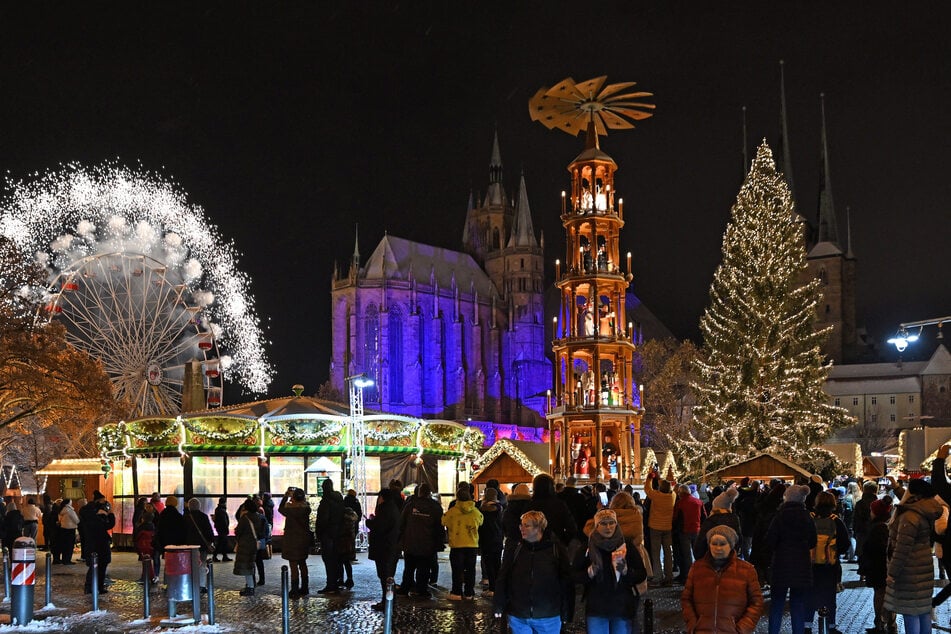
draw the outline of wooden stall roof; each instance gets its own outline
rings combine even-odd
[[[885,476],[885,458],[876,456],[863,456],[863,474],[865,478],[872,478],[877,479]]]
[[[534,443],[504,439],[499,439],[479,458],[480,469],[473,474],[472,481],[474,485],[483,484],[490,479],[497,479],[501,483],[512,483],[531,482],[535,475],[548,471],[540,466],[540,461],[547,465],[548,455],[548,443]]]
[[[811,473],[785,458],[771,453],[763,453],[737,463],[706,474],[705,479],[710,480],[737,480],[747,477],[758,480],[765,480],[776,478],[787,480],[792,480],[801,476],[809,479]]]
[[[99,459],[57,459],[52,461],[45,467],[37,471],[37,475],[44,476],[58,475],[69,476],[94,475],[102,475],[101,463]]]

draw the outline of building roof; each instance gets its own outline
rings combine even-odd
[[[833,365],[828,376],[828,381],[843,380],[850,380],[868,378],[874,379],[907,377],[918,376],[925,367],[927,362],[909,362],[898,364],[891,362],[875,363],[851,364]]]
[[[368,280],[409,280],[413,278],[428,283],[431,276],[434,276],[437,286],[442,289],[450,289],[454,285],[462,292],[469,293],[471,288],[487,299],[496,293],[492,281],[469,254],[412,241],[386,234],[371,255],[364,268],[362,277]]]
[[[939,344],[929,361],[925,362],[925,367],[921,370],[920,374],[925,375],[947,375],[951,374],[951,354],[943,344]]]
[[[831,396],[839,396],[861,394],[886,394],[917,393],[921,391],[918,377],[896,377],[894,378],[845,380],[828,380],[825,385],[825,392]]]
[[[64,475],[69,476],[92,475],[103,475],[102,466],[99,458],[82,458],[78,459],[57,459],[52,461],[45,467],[37,471],[38,476]]]
[[[784,479],[790,479],[796,475],[810,477],[811,473],[798,465],[781,456],[768,452],[764,452],[718,470],[705,474],[705,479],[738,479],[744,477],[748,477],[756,479],[767,479],[773,477],[780,477]]]

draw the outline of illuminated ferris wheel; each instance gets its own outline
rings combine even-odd
[[[182,280],[180,270],[139,253],[116,252],[89,256],[75,261],[56,275],[50,288],[52,294],[42,308],[44,318],[62,320],[66,326],[68,342],[101,361],[114,386],[116,397],[131,404],[137,417],[152,415],[174,416],[180,413],[187,365],[194,360],[192,386],[202,388],[205,408],[221,405],[222,373],[215,336],[192,297],[192,289]]]

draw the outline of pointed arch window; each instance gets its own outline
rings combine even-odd
[[[492,249],[496,250],[500,249],[500,245],[501,241],[499,229],[497,227],[493,229],[492,242]]]
[[[403,318],[402,311],[397,307],[391,307],[388,314],[388,339],[389,387],[389,402],[394,403],[404,403],[403,386]]]
[[[368,376],[373,379],[374,384],[365,388],[364,395],[365,400],[379,402],[380,364],[380,325],[379,312],[375,304],[370,304],[364,314],[363,371]]]

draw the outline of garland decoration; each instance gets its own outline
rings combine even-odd
[[[202,444],[197,441],[208,439],[219,442],[240,441],[253,434],[258,426],[258,422],[254,420],[219,418],[195,418],[193,419],[183,419],[183,423],[186,429],[194,435],[191,440],[196,444]]]
[[[126,430],[134,439],[143,443],[149,443],[169,440],[179,429],[179,425],[176,419],[152,418],[141,420],[126,424]]]
[[[446,450],[455,450],[455,446],[462,438],[465,433],[466,428],[462,428],[452,425],[431,423],[424,426],[422,432],[421,445],[424,447]]]
[[[342,433],[344,426],[344,422],[335,422],[323,421],[318,423],[304,422],[277,422],[269,424],[273,437],[277,437],[289,444],[311,444],[336,446],[342,444]]]
[[[368,441],[372,440],[377,445],[387,444],[393,446],[411,446],[421,423],[411,423],[400,421],[383,421],[379,422],[372,422],[366,426],[365,432],[365,437]]]

